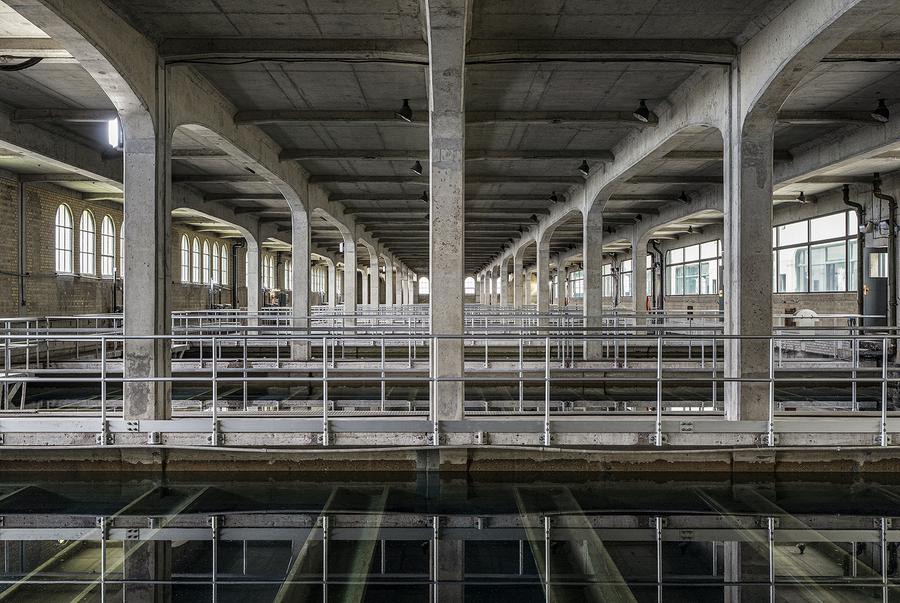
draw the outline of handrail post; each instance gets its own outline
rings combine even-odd
[[[655,430],[655,440],[654,444],[661,447],[663,443],[662,432],[662,410],[663,388],[663,344],[662,335],[657,335],[657,362],[656,385],[656,407]]]
[[[217,446],[219,442],[218,434],[219,430],[218,425],[218,383],[217,360],[218,356],[217,341],[214,335],[211,340],[212,350],[212,369],[211,373],[212,383],[212,407],[213,429],[213,438],[212,442],[213,446]]]
[[[882,339],[882,371],[881,378],[882,382],[881,387],[881,408],[879,438],[879,446],[884,447],[888,446],[887,437],[887,427],[886,423],[887,415],[888,385],[888,337]]]
[[[323,387],[322,404],[322,446],[329,446],[328,409],[328,360],[327,353],[323,355],[322,374],[322,389]],[[323,349],[327,351],[328,341],[328,337],[326,334],[323,338]]]
[[[381,343],[380,374],[380,408],[381,412],[385,412],[386,392],[386,385],[385,381],[386,377],[385,366],[385,337],[382,335],[380,343]]]
[[[106,407],[107,397],[107,369],[106,346],[106,340],[105,336],[101,336],[101,437],[101,445],[104,446],[108,444],[108,431]]]
[[[769,384],[768,407],[767,440],[766,445],[770,447],[775,447],[775,428],[774,424],[775,404],[775,339],[773,335],[769,340]]]
[[[545,373],[544,378],[545,384],[544,391],[544,424],[543,426],[544,432],[542,437],[544,446],[549,446],[551,441],[550,428],[550,400],[551,396],[550,383],[550,336],[545,336]]]

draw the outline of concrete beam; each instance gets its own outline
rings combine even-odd
[[[428,185],[428,178],[412,175],[408,176],[404,175],[353,176],[349,175],[314,175],[309,178],[310,184],[323,184],[327,185],[342,184],[397,183],[418,183]],[[506,175],[502,176],[467,176],[465,184],[499,184],[508,183],[573,185],[583,182],[583,179],[577,176],[568,177],[564,176],[527,176]],[[212,180],[220,182],[247,181],[249,180]],[[204,176],[188,176],[203,182]]]
[[[370,160],[393,161],[414,161],[428,157],[428,150],[369,149],[365,150],[340,150],[284,149],[279,156],[283,160]],[[513,150],[495,151],[473,150],[466,153],[465,161],[506,161],[529,160],[590,160],[606,162],[614,161],[614,156],[610,150],[556,150],[552,151],[536,150]]]
[[[160,44],[160,55],[167,63],[186,63],[216,59],[303,59],[327,61],[344,60],[354,60],[370,62],[384,61],[395,65],[401,64],[428,65],[428,48],[422,40],[375,38],[367,39],[355,38],[327,39],[295,38],[256,38],[238,37],[196,38],[165,38]]]
[[[466,58],[467,65],[488,64],[498,62],[538,62],[551,60],[556,61],[650,61],[731,64],[738,51],[731,41],[722,39],[631,39],[480,39],[469,41]]]
[[[778,113],[777,120],[780,123],[794,125],[822,125],[845,124],[878,125],[882,125],[882,122],[875,120],[869,112],[863,111],[782,111]]]
[[[13,113],[12,122],[21,124],[54,122],[73,123],[105,123],[117,118],[119,113],[114,109],[18,109]]]
[[[670,175],[633,176],[626,181],[631,184],[649,184],[672,185],[720,184],[722,183],[722,176],[716,176],[712,177],[706,176],[694,176],[674,174]]]
[[[249,174],[183,174],[181,175],[173,175],[172,178],[173,183],[188,184],[208,184],[231,183],[239,183],[254,182],[265,183],[269,181],[259,175]]]
[[[36,38],[32,37],[20,38],[12,38],[9,37],[0,39],[0,56],[9,57],[17,59],[34,58],[44,58],[69,59],[73,56],[56,41],[51,38]]]

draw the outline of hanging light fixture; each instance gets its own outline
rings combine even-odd
[[[427,203],[429,200],[428,193],[427,191],[423,191],[422,195],[418,198],[422,201]]]
[[[685,191],[682,191],[680,195],[677,198],[678,201],[684,204],[686,204],[690,203],[690,199],[687,195]]]
[[[417,160],[411,168],[411,171],[417,175],[421,176],[423,173],[423,168],[421,163]]]
[[[532,214],[530,217],[530,220],[534,223],[538,223],[538,218],[536,214]]]
[[[646,99],[641,99],[639,103],[639,107],[632,113],[635,119],[642,123],[649,123],[651,115],[651,113],[646,103]]]
[[[554,204],[558,203],[559,199],[559,198],[555,192],[556,191],[552,191],[549,197],[550,202]]]
[[[409,103],[409,99],[404,99],[401,109],[395,113],[396,117],[408,123],[412,122],[413,118],[413,113]]]
[[[876,121],[880,123],[887,123],[890,118],[890,111],[886,104],[885,99],[879,99],[877,108],[870,113],[871,117]]]
[[[581,174],[585,177],[589,176],[590,168],[586,160],[583,160],[581,164],[578,169]]]

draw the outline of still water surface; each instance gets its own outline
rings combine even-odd
[[[296,479],[224,481],[193,475],[159,481],[96,475],[89,481],[21,477],[0,479],[0,601],[42,602],[277,601],[403,602],[592,601],[773,601],[846,602],[899,601],[900,484],[870,482],[832,483],[820,480],[768,483],[738,481],[536,481],[508,482],[509,476],[487,476],[478,480],[441,481],[432,475],[348,477],[331,474]]]

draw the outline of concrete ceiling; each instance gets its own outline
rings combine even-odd
[[[105,0],[108,5],[157,42],[169,61],[191,64],[236,106],[238,122],[256,124],[283,149],[283,160],[295,161],[385,247],[421,275],[428,272],[427,204],[419,199],[428,188],[427,55],[419,0]],[[476,273],[552,207],[551,194],[563,199],[581,180],[577,167],[585,159],[593,172],[612,159],[611,150],[640,125],[629,116],[641,98],[657,109],[689,77],[722,53],[726,56],[788,6],[791,0],[475,0],[466,76],[467,134],[466,269]],[[621,185],[606,208],[606,222],[615,231],[671,205],[683,191],[692,196],[722,182],[722,138],[716,130],[680,134],[664,154],[645,158]],[[20,72],[0,72],[0,106],[25,120],[33,109],[92,110],[94,120],[33,120],[41,127],[107,151],[105,118],[113,106],[85,71],[63,53],[48,47],[40,64]],[[287,205],[272,185],[255,179],[240,163],[220,154],[204,137],[179,129],[174,140],[173,178],[211,200],[288,228]],[[882,97],[890,104],[900,103],[900,62],[881,56],[875,61],[834,57],[825,60],[793,93],[781,111],[867,114]],[[500,57],[485,50],[515,43],[553,49],[578,40],[638,40],[666,45],[673,38],[701,44],[711,52],[708,62],[663,49],[644,60],[547,58],[539,52]],[[847,131],[876,127],[873,123],[825,120],[820,123],[784,120],[776,130],[776,161],[789,161],[792,151]],[[46,40],[46,35],[0,3],[0,38]],[[900,9],[868,25],[850,39],[861,41],[889,40],[900,33]],[[833,178],[900,169],[900,158],[877,156],[837,170]],[[336,254],[341,239],[335,227],[320,217],[313,217],[312,238],[320,248]],[[551,242],[553,253],[564,252],[580,239],[580,223],[573,217],[557,229]],[[39,168],[15,157],[0,158],[0,168],[24,172]],[[837,185],[813,182],[792,184],[788,189],[814,194]],[[413,124],[393,118],[405,98],[414,110]],[[330,52],[296,50],[298,40],[330,44]],[[594,119],[554,120],[552,114],[576,112]],[[352,47],[391,50],[376,54],[344,52]],[[426,166],[424,177],[411,173],[415,160]]]

